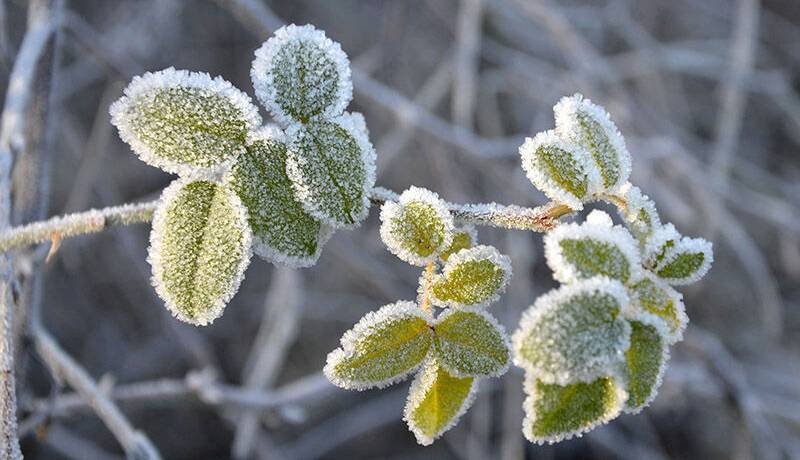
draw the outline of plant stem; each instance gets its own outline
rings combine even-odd
[[[432,309],[430,299],[430,293],[432,282],[432,280],[436,264],[435,261],[427,262],[426,268],[424,274],[422,298],[421,300],[420,307],[422,310],[428,313],[432,313]]]
[[[47,220],[16,227],[0,232],[0,253],[15,248],[50,241],[56,244],[64,239],[86,234],[96,233],[114,226],[121,226],[150,221],[159,201],[155,200],[149,202],[128,204],[55,217]],[[449,207],[455,218],[465,223],[539,232],[545,232],[555,227],[559,219],[573,212],[568,206],[552,203],[535,208],[489,203],[487,204],[450,204]],[[397,200],[397,194],[383,187],[375,187],[371,194],[371,201],[376,204]]]

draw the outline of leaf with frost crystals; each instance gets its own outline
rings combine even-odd
[[[575,210],[583,209],[583,203],[590,195],[599,179],[599,173],[587,151],[581,147],[562,141],[552,130],[537,134],[534,138],[527,138],[519,150],[522,160],[522,166],[531,182],[553,201],[565,204]]]
[[[583,224],[564,224],[557,227],[544,237],[546,259],[553,272],[554,278],[563,283],[567,283],[600,275],[616,279],[624,283],[641,278],[641,265],[638,246],[628,230],[620,226],[613,226],[610,217],[602,211],[594,210]]]
[[[335,350],[328,355],[324,373],[333,384],[342,388],[361,390],[376,387],[382,388],[401,380],[418,368],[428,354],[433,341],[433,334],[428,324],[430,318],[412,302],[402,301],[381,308],[364,316],[353,328],[345,333],[341,340],[341,347]]]
[[[478,387],[478,379],[470,377],[459,378],[452,375],[439,365],[435,359],[430,359],[415,378],[410,388],[407,402],[404,411],[404,418],[420,445],[430,445],[437,438],[454,426],[462,415],[468,410],[472,403]]]
[[[453,230],[453,236],[452,241],[448,247],[438,255],[441,261],[446,262],[450,256],[463,249],[471,248],[477,244],[477,233],[474,226],[470,225],[464,225],[466,226],[459,227]]]
[[[253,249],[256,254],[274,263],[294,268],[311,266],[317,261],[322,247],[332,233],[332,229],[309,215],[295,198],[291,182],[286,174],[286,162],[287,152],[284,134],[278,127],[270,126],[261,129],[251,135],[245,151],[225,176],[225,180],[236,193],[248,210],[248,220],[253,233]]]
[[[518,329],[513,336],[515,364],[533,373],[544,382],[564,385],[577,382],[589,382],[600,376],[607,375],[622,359],[624,350],[628,349],[630,334],[630,326],[622,314],[629,301],[625,287],[617,281],[601,277],[579,281],[552,291],[538,298],[533,306],[524,313]]]
[[[212,175],[243,152],[248,132],[262,123],[258,111],[248,96],[220,77],[212,79],[208,74],[168,68],[161,71],[135,77],[124,91],[124,95],[110,107],[111,121],[118,129],[120,136],[144,162],[167,171],[181,175]]]
[[[375,182],[375,152],[369,140],[360,115],[346,113],[338,118],[301,125],[292,125],[287,132],[288,141],[287,174],[291,180],[297,198],[309,214],[335,228],[352,228],[360,224],[367,215],[369,208],[369,193]]]
[[[447,204],[435,193],[425,189],[412,186],[400,195],[398,202],[386,201],[381,209],[380,217],[381,221],[380,234],[384,243],[390,251],[401,259],[413,265],[423,266],[430,262],[434,261],[440,252],[451,244],[453,237],[453,219],[447,208]]]
[[[441,366],[453,375],[461,377],[499,376],[507,371],[510,354],[508,338],[504,329],[496,319],[478,307],[467,307],[460,309],[450,309],[441,314],[434,325],[435,337],[435,352]]]
[[[525,383],[525,390],[528,395],[523,405],[526,415],[523,421],[523,433],[528,440],[539,445],[546,443],[552,444],[578,436],[617,417],[620,413],[627,395],[624,390],[613,377],[605,376],[589,382],[582,382],[565,385],[549,384],[538,379],[532,374],[528,374]]]
[[[691,284],[701,279],[709,270],[713,261],[712,243],[701,238],[682,237],[677,243],[666,252],[663,258],[654,270],[659,277],[668,283],[675,285]]]
[[[655,229],[648,237],[645,242],[642,253],[644,266],[652,270],[665,260],[663,259],[670,253],[681,237],[671,222],[664,225]]]
[[[481,245],[471,248],[464,249],[449,257],[444,267],[443,273],[434,277],[431,288],[432,300],[437,306],[457,307],[481,304],[487,305],[496,301],[507,285],[512,273],[511,263],[509,257],[499,253],[494,247]]]
[[[257,97],[270,111],[276,120],[286,124],[331,118],[341,115],[352,97],[352,82],[348,57],[342,50],[340,45],[326,37],[325,33],[310,25],[298,26],[291,24],[281,28],[254,53],[256,57],[252,65],[251,76]]]
[[[202,180],[178,179],[163,191],[159,206],[154,214],[148,259],[153,271],[152,280],[157,292],[174,316],[181,320],[197,325],[206,325],[221,315],[222,311],[237,290],[250,259],[251,234],[247,221],[247,212],[235,193],[224,185]]]
[[[629,183],[625,183],[619,190],[619,194],[626,204],[625,209],[619,209],[620,215],[627,225],[631,232],[638,240],[643,241],[657,229],[661,226],[661,222],[655,206],[654,202],[641,192],[639,188]]]
[[[638,413],[655,398],[664,374],[669,356],[667,340],[664,335],[666,331],[660,321],[649,319],[645,321],[631,321],[631,330],[630,347],[625,353],[625,378],[628,397],[626,404],[626,412]]]
[[[564,97],[554,107],[556,131],[564,140],[581,146],[589,152],[596,166],[599,170],[603,190],[612,193],[616,192],[628,180],[631,169],[631,158],[622,136],[606,110],[586,99],[580,94],[576,94],[570,97]]]
[[[688,321],[681,294],[662,281],[647,272],[646,277],[630,287],[635,296],[633,304],[642,311],[659,317],[664,323],[667,331],[666,336],[670,344],[680,341]]]

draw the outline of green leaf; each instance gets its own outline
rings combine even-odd
[[[600,173],[603,189],[609,192],[616,192],[629,178],[631,167],[631,159],[622,136],[605,109],[593,103],[578,93],[573,96],[562,98],[554,108],[556,123],[556,131],[566,141],[575,143],[588,150]]]
[[[209,177],[244,152],[248,132],[261,124],[261,117],[249,97],[219,77],[212,79],[207,73],[197,73],[169,68],[159,72],[147,73],[140,77],[136,77],[124,91],[125,95],[110,107],[111,121],[118,129],[121,137],[143,161],[166,171],[183,175],[204,175]]]
[[[626,403],[626,411],[637,413],[650,403],[655,397],[665,369],[668,358],[667,340],[655,324],[648,324],[638,321],[631,321],[631,343],[629,349],[625,352],[626,368],[626,386],[629,397]]]
[[[554,443],[569,439],[591,430],[601,424],[606,423],[618,416],[625,401],[625,392],[612,377],[604,376],[590,382],[582,382],[563,385],[547,384],[530,374],[526,379],[526,391],[529,395],[524,404],[526,416],[523,422],[523,433],[528,440],[537,444]]]
[[[412,302],[403,301],[385,306],[375,312],[368,313],[350,330],[344,334],[341,340],[342,346],[329,354],[324,372],[330,381],[341,388],[361,390],[374,387],[382,388],[401,380],[418,368],[428,354],[433,340],[433,333],[428,324],[429,318]]]
[[[347,56],[339,44],[327,38],[324,32],[316,29],[311,25],[298,26],[291,24],[278,29],[273,36],[257,50],[251,71],[251,75],[257,96],[277,120],[285,124],[332,118],[341,115],[352,97],[351,73]]]
[[[612,226],[610,217],[605,213],[595,210],[588,217],[584,224],[562,224],[545,236],[545,253],[548,264],[554,272],[554,277],[563,283],[568,283],[600,275],[615,279],[624,283],[639,278],[641,274],[638,244],[626,229],[619,226]]]
[[[533,373],[545,382],[563,385],[579,381],[588,382],[600,376],[609,374],[620,362],[624,351],[629,346],[630,326],[621,314],[628,304],[628,297],[625,287],[617,281],[601,278],[595,278],[563,286],[542,296],[523,314],[519,328],[514,334],[513,339],[516,364]]]
[[[519,150],[522,158],[522,166],[531,182],[553,201],[565,204],[575,210],[582,210],[584,201],[589,198],[595,183],[599,180],[597,168],[593,164],[588,152],[580,147],[564,142],[551,130],[537,134],[534,138],[527,138]]]
[[[694,283],[703,277],[708,271],[713,261],[713,253],[711,243],[704,239],[683,237],[672,248],[668,250],[655,269],[656,274],[662,279],[671,284],[682,285]]]
[[[477,379],[470,377],[459,378],[452,375],[439,365],[436,360],[432,358],[418,374],[411,386],[404,412],[404,418],[420,445],[430,445],[437,438],[454,426],[471,405],[478,386]]]
[[[247,222],[246,210],[234,192],[223,185],[203,180],[178,179],[162,192],[161,202],[154,215],[148,258],[153,270],[153,285],[173,315],[182,320],[197,325],[206,325],[221,315],[225,306],[237,290],[250,259],[251,234]]]
[[[453,236],[453,219],[448,210],[445,202],[439,198],[437,194],[428,190],[412,186],[400,195],[398,202],[386,201],[382,207],[380,215],[381,223],[380,234],[384,243],[390,251],[401,259],[414,265],[423,266],[430,262],[434,261],[440,252],[451,244]]]
[[[431,289],[432,299],[435,305],[454,307],[483,304],[489,304],[497,300],[507,285],[512,273],[510,259],[506,256],[499,253],[493,246],[477,246],[472,248],[464,249],[449,257],[442,273],[434,278]]]
[[[322,247],[332,232],[330,228],[309,215],[295,198],[291,182],[286,174],[286,160],[287,152],[283,132],[276,127],[267,127],[260,130],[252,135],[246,150],[225,176],[225,180],[237,194],[247,209],[254,240],[254,253],[274,263],[291,267],[307,267],[313,265],[318,258]]]
[[[446,262],[450,256],[463,249],[471,248],[477,244],[477,234],[475,228],[472,226],[464,226],[454,230],[452,241],[448,247],[438,255],[441,261]]]
[[[661,226],[661,221],[653,201],[648,196],[643,194],[639,188],[629,183],[625,183],[620,189],[619,194],[625,205],[618,208],[619,213],[627,225],[633,235],[641,242],[645,242],[648,237],[657,229]]]
[[[467,307],[462,309],[451,309],[441,314],[434,326],[436,351],[440,365],[457,377],[499,376],[507,370],[510,353],[508,339],[504,329],[491,315],[480,309]]]
[[[681,340],[683,332],[688,321],[682,299],[682,295],[663,282],[652,276],[648,276],[631,287],[636,296],[635,306],[645,312],[654,315],[661,319],[664,323],[668,332],[667,337],[671,344]]]
[[[296,197],[303,205],[307,212],[321,221],[335,228],[351,228],[357,226],[367,215],[369,208],[369,193],[375,183],[375,153],[363,125],[363,118],[355,114],[345,114],[335,119],[291,126],[288,131],[287,173],[292,182]]]

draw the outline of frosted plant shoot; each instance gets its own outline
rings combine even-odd
[[[418,442],[427,446],[448,431],[471,406],[483,381],[503,376],[512,362],[525,372],[523,435],[533,443],[554,443],[575,437],[626,412],[639,413],[655,398],[668,364],[671,346],[681,340],[688,321],[682,295],[674,287],[698,282],[714,262],[711,242],[681,235],[672,223],[662,222],[654,202],[630,182],[631,158],[620,130],[605,109],[578,94],[560,99],[554,108],[554,128],[527,138],[519,148],[521,166],[531,183],[552,201],[535,209],[510,204],[448,203],[433,191],[411,186],[400,195],[375,185],[375,153],[363,115],[346,111],[353,92],[349,59],[339,44],[311,25],[282,27],[256,51],[250,74],[257,98],[275,123],[264,125],[252,98],[221,78],[202,73],[169,68],[135,77],[109,112],[121,138],[142,161],[178,176],[154,203],[96,210],[7,230],[0,237],[0,250],[99,231],[110,225],[152,221],[148,256],[155,290],[175,318],[196,325],[208,325],[218,318],[239,288],[253,254],[279,267],[300,268],[314,266],[335,231],[360,226],[375,203],[380,204],[380,237],[389,252],[420,270],[418,288],[407,297],[368,313],[341,337],[341,346],[329,354],[323,373],[334,386],[355,390],[382,388],[412,378],[402,417]],[[510,337],[491,312],[512,279],[511,259],[492,246],[479,244],[477,226],[544,232],[544,255],[559,287],[533,301]],[[607,213],[593,209],[584,222],[561,222],[599,200],[617,208],[617,224]]]

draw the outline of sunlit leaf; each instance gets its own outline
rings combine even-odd
[[[442,273],[434,278],[431,289],[433,301],[436,305],[454,307],[483,304],[489,304],[497,300],[508,283],[512,273],[510,259],[506,256],[499,253],[493,246],[477,246],[467,249],[463,249],[449,257]]]
[[[278,29],[273,36],[258,49],[251,71],[251,75],[257,96],[277,120],[285,124],[325,119],[341,115],[352,97],[351,73],[347,56],[338,43],[327,38],[324,32],[316,29],[311,25],[298,26],[291,24]]]
[[[453,219],[448,210],[445,202],[439,198],[437,194],[428,190],[412,186],[401,194],[398,202],[386,201],[382,207],[380,215],[381,223],[380,234],[384,243],[390,251],[401,259],[412,264],[422,266],[435,260],[439,253],[450,245],[453,239]]]
[[[366,315],[350,330],[345,333],[341,340],[341,347],[335,350],[328,355],[324,373],[332,383],[342,388],[361,390],[374,387],[384,387],[401,380],[418,368],[428,354],[433,341],[432,331],[428,324],[429,318],[412,302],[403,301],[388,305]]]
[[[534,138],[527,138],[519,150],[522,160],[522,166],[531,182],[540,190],[552,200],[565,204],[576,210],[583,209],[583,201],[587,200],[599,179],[599,173],[592,160],[590,155],[585,149],[563,141],[552,130],[537,134]]]
[[[612,193],[617,191],[629,178],[631,167],[631,159],[622,136],[606,110],[586,99],[580,94],[576,94],[570,97],[563,97],[554,108],[557,133],[565,140],[579,145],[588,150],[600,173],[603,190]]]
[[[120,136],[143,161],[166,171],[183,175],[211,175],[244,152],[248,132],[261,124],[261,118],[249,97],[219,77],[212,79],[207,73],[197,73],[169,68],[164,70],[135,77],[124,92],[124,96],[110,107],[111,121],[118,129]]]
[[[685,327],[688,322],[681,294],[652,275],[649,275],[631,287],[632,291],[635,295],[635,306],[645,312],[655,315],[663,321],[667,330],[667,338],[671,344],[681,340]]]
[[[375,183],[375,152],[363,126],[363,117],[346,113],[338,118],[301,125],[292,125],[287,132],[288,140],[287,173],[293,184],[295,195],[309,214],[335,228],[351,228],[359,225],[369,211],[369,193]]]
[[[203,180],[178,179],[162,192],[161,202],[154,215],[148,258],[153,270],[153,285],[173,315],[182,320],[197,325],[206,325],[221,315],[225,306],[237,290],[250,259],[251,234],[247,221],[246,210],[234,192],[226,186]]]
[[[459,378],[452,375],[439,365],[435,359],[431,359],[419,372],[411,386],[404,412],[404,418],[420,445],[430,445],[437,438],[454,426],[471,405],[478,386],[478,379],[470,377]]]
[[[595,209],[584,224],[562,224],[545,236],[545,252],[548,264],[554,272],[554,277],[563,283],[567,283],[600,275],[616,279],[624,283],[637,279],[641,276],[640,262],[638,245],[626,228],[619,226],[613,226],[608,215]]]
[[[626,362],[625,371],[626,388],[629,396],[626,405],[626,410],[635,413],[640,411],[650,403],[655,397],[667,364],[668,356],[667,340],[663,335],[664,329],[658,324],[652,322],[648,323],[637,321],[631,321],[631,341],[629,349],[625,353]]]
[[[468,307],[461,309],[451,309],[444,312],[437,320],[434,326],[435,334],[436,355],[441,366],[457,377],[500,376],[507,370],[510,353],[510,345],[504,328],[490,315],[481,309]]]
[[[536,378],[532,373],[526,377],[526,392],[528,396],[524,402],[525,418],[523,422],[523,433],[528,440],[537,444],[554,443],[569,439],[591,430],[601,424],[606,423],[619,415],[626,398],[625,392],[614,378],[607,376],[598,378],[590,382],[581,382],[564,385],[548,384]]]
[[[253,249],[255,253],[274,263],[292,267],[307,267],[313,265],[318,258],[322,247],[332,232],[330,228],[309,215],[295,198],[291,183],[286,174],[286,146],[283,132],[276,127],[267,127],[260,130],[252,135],[247,147],[247,151],[240,156],[238,160],[226,175],[225,180],[237,194],[248,210],[249,223],[253,233]]]
[[[608,374],[621,360],[629,344],[630,326],[621,314],[628,305],[628,296],[625,288],[617,281],[604,278],[594,278],[563,286],[542,296],[523,314],[519,328],[513,335],[515,363],[533,373],[545,383],[555,383],[563,385],[580,381],[587,382]]]

